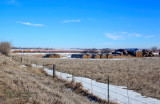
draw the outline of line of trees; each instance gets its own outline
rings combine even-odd
[[[93,49],[87,49],[82,52],[83,53],[108,53],[112,52],[112,49],[106,48],[100,50],[95,48],[91,48]]]
[[[155,46],[151,48],[151,51],[155,52],[158,51],[158,47]]]
[[[7,56],[9,55],[11,48],[11,43],[9,42],[0,42],[0,53],[1,53]],[[94,48],[90,49],[87,49],[82,52],[83,53],[108,53],[112,52],[112,49],[107,48],[99,49],[101,50]],[[151,51],[155,52],[156,51],[158,50],[158,47],[154,47],[156,46],[152,47],[151,46]]]
[[[101,49],[91,48],[93,49],[86,49],[81,53],[110,53],[114,51],[116,50],[114,50],[109,48],[105,48]],[[151,47],[149,50],[154,52],[159,51],[160,51],[160,49],[157,48],[159,47],[153,46],[155,47]],[[121,50],[123,50],[122,48]],[[148,49],[147,48],[147,50],[148,50]]]

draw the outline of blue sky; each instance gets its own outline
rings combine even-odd
[[[156,46],[160,48],[160,0],[0,0],[0,41],[7,41],[12,42],[13,46],[28,47],[39,47],[62,48],[149,48],[153,46]]]

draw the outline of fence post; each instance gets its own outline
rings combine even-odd
[[[62,72],[60,67],[60,76],[62,79]]]
[[[44,61],[43,63],[43,70],[44,68]]]
[[[108,83],[108,104],[109,104],[109,74],[107,79]]]
[[[29,64],[29,61],[27,57],[27,64]]]
[[[21,64],[22,62],[22,56],[21,58]]]
[[[80,73],[81,77],[81,84],[82,82],[82,72],[80,70],[81,75]]]
[[[67,73],[67,75],[67,81],[69,81],[68,79],[69,77]],[[66,72],[69,73],[69,71]]]
[[[74,70],[72,70],[72,82],[74,79]]]
[[[55,69],[56,67],[53,63],[53,79],[55,76]]]
[[[127,91],[128,103],[129,104],[129,98],[128,87],[129,77],[128,79],[129,75],[127,75]]]
[[[92,73],[91,75],[91,95],[92,93]]]
[[[36,62],[36,68],[38,68],[37,61]]]

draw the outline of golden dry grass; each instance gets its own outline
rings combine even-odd
[[[44,57],[46,55],[35,55],[35,57],[40,58]]]
[[[34,70],[33,68],[33,73],[40,75],[46,75],[47,73],[41,68],[35,68]]]
[[[93,103],[86,98],[69,90],[65,87],[64,81],[60,80],[61,79],[55,78],[53,79],[52,77],[45,74],[45,72],[40,69],[34,69],[22,68],[17,65],[18,66],[14,66],[13,62],[13,59],[11,63],[6,57],[1,57],[0,55],[0,103],[3,104],[91,104]],[[2,64],[4,64],[3,61],[5,61],[10,64],[4,65]]]
[[[36,59],[30,58],[28,59],[36,61],[38,62],[38,64],[42,65],[43,61],[46,64],[51,64],[50,68],[52,68],[52,64],[55,64],[58,71],[72,74],[72,70],[74,70],[75,77],[76,76],[81,76],[91,78],[97,81],[106,83],[106,79],[107,75],[109,75],[111,79],[110,78],[110,83],[115,85],[126,86],[128,85],[128,89],[130,89],[140,93],[145,96],[151,97],[155,98],[160,99],[160,58],[130,58],[127,60],[93,60],[73,59],[46,59],[38,58]]]

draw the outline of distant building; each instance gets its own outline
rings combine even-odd
[[[130,51],[138,52],[136,51],[143,51],[141,49],[137,48],[128,48],[125,50]]]

